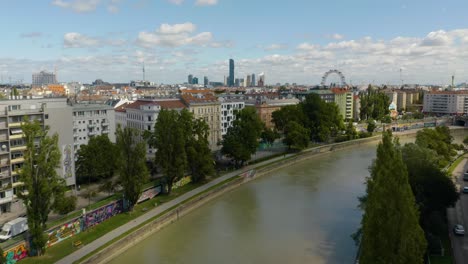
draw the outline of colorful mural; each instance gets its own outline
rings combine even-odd
[[[162,190],[161,186],[157,186],[146,190],[142,192],[142,193],[137,202],[137,203],[141,203],[142,202],[153,198],[158,195],[161,191]]]
[[[73,171],[72,173],[73,167],[73,163],[72,161],[73,157],[72,156],[73,154],[71,145],[64,145],[63,148],[62,152],[63,154],[63,176],[64,178],[68,178],[73,176]]]
[[[47,231],[48,239],[47,243],[47,247],[49,247],[64,240],[81,232],[82,228],[81,221],[82,218],[77,218],[65,224],[52,229]]]
[[[27,257],[27,251],[25,242],[22,243],[12,248],[7,250],[4,252],[4,256],[6,259],[6,264],[14,264],[18,261],[22,259]]]
[[[190,183],[191,179],[190,176],[187,176],[181,179],[177,182],[173,184],[172,189],[176,189],[185,185],[189,183]]]
[[[88,213],[86,213],[85,220],[85,226],[88,228],[98,224],[108,219],[113,216],[118,214],[122,212],[123,204],[122,200],[118,200],[107,205],[92,211]]]

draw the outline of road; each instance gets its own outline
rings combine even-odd
[[[454,208],[447,209],[448,222],[449,230],[449,234],[452,244],[454,259],[456,264],[461,264],[465,263],[468,259],[468,233],[464,236],[455,236],[453,230],[454,225],[458,224],[462,224],[465,228],[466,231],[468,227],[468,194],[461,193],[460,198]],[[456,184],[459,190],[463,189],[463,186],[468,186],[468,182],[463,182],[463,174],[468,168],[468,160],[464,159],[455,169],[452,174],[457,176],[456,180]]]

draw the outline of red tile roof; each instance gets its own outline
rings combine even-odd
[[[161,108],[166,109],[178,109],[187,108],[184,104],[179,98],[175,100],[138,100],[132,103],[128,104],[125,108],[135,109],[139,109],[143,105],[159,105]]]
[[[218,102],[217,97],[212,94],[208,93],[204,94],[200,96],[195,96],[191,94],[187,93],[188,94],[182,94],[181,97],[184,102],[188,105],[194,103],[209,103]]]

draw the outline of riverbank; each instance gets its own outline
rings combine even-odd
[[[380,140],[380,136],[373,137],[317,147],[312,148],[297,154],[290,154],[253,165],[248,166],[240,170],[227,174],[216,180],[189,192],[178,198],[151,210],[144,215],[114,230],[80,249],[57,263],[70,263],[82,259],[87,263],[101,263],[104,261],[109,261],[111,257],[123,252],[124,249],[122,245],[132,245],[145,238],[138,235],[133,231],[142,230],[148,233],[149,228],[155,232],[170,223],[177,221],[178,218],[212,199],[249,181],[283,167],[291,165],[317,155],[324,154],[341,149],[369,143]],[[228,183],[229,186],[219,186],[214,190],[203,194],[206,190],[231,178],[238,177],[238,175],[242,175],[241,179]],[[414,136],[417,130],[394,133],[401,138]],[[462,127],[453,128],[453,133],[464,133],[465,129]],[[198,196],[196,202],[186,203],[195,196]],[[181,206],[184,205],[184,212],[181,214]],[[131,240],[126,241],[125,238],[131,236]]]

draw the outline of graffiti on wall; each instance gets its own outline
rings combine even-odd
[[[157,186],[146,190],[142,192],[142,193],[137,202],[137,203],[141,203],[142,202],[153,198],[158,195],[161,191],[162,190],[161,186]]]
[[[26,257],[27,257],[27,251],[25,242],[24,242],[20,244],[15,246],[15,247],[9,249],[4,252],[4,256],[6,259],[6,264],[13,264],[22,259]]]
[[[81,227],[81,218],[77,218],[65,224],[52,229],[47,231],[48,239],[46,246],[49,247],[68,238],[77,234],[81,232],[82,228]]]
[[[255,175],[256,171],[252,169],[252,170],[247,171],[242,173],[241,175],[240,173],[240,177],[247,178],[253,178]]]
[[[185,185],[189,183],[190,183],[191,179],[189,176],[186,176],[175,183],[173,184],[172,189],[176,189]]]
[[[85,219],[85,223],[86,227],[91,227],[100,223],[108,219],[113,216],[118,214],[122,212],[123,205],[122,200],[118,200],[107,205],[90,212],[86,214]]]
[[[63,158],[63,176],[64,178],[68,178],[73,176],[73,157],[73,153],[71,145],[64,145],[63,148],[62,152]]]

